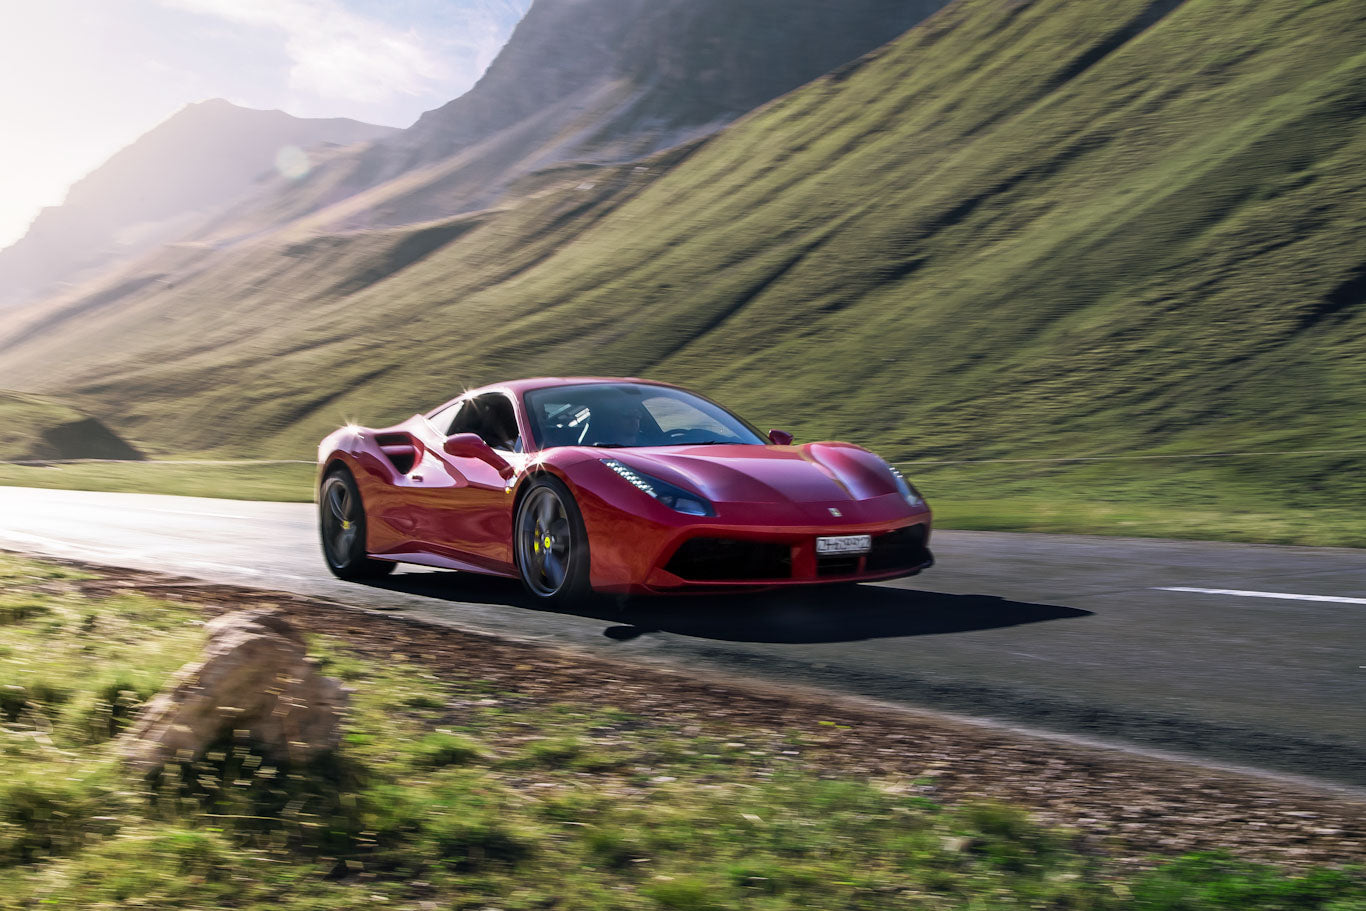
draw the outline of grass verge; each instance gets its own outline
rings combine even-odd
[[[312,502],[315,470],[312,464],[269,462],[149,462],[75,462],[28,465],[0,462],[0,486],[18,486],[39,488],[142,493],[248,500]]]
[[[1042,464],[996,463],[960,465],[904,465],[906,472],[926,494],[934,508],[937,529],[1115,535],[1316,546],[1366,547],[1366,514],[1346,504],[1358,501],[1357,478],[1366,477],[1365,459],[1333,457],[1344,463],[1325,473],[1341,480],[1308,484],[1297,478],[1286,478],[1284,495],[1270,500],[1263,491],[1271,471],[1246,459],[1241,464],[1204,464],[1197,462],[1117,462]],[[0,485],[311,503],[315,471],[311,464],[244,462],[76,462],[34,466],[0,462]]]
[[[630,711],[600,700],[534,698],[507,683],[435,668],[398,636],[384,661],[335,635],[310,640],[325,669],[356,689],[344,747],[310,768],[284,769],[262,761],[247,744],[227,743],[153,790],[120,770],[111,741],[174,668],[198,653],[203,608],[130,593],[89,597],[78,571],[0,555],[0,751],[7,773],[0,787],[0,908],[227,907],[251,909],[446,908],[680,909],[905,908],[1209,909],[1358,911],[1366,907],[1366,875],[1349,869],[1281,870],[1208,853],[1122,870],[1072,832],[1040,825],[1021,809],[987,801],[942,805],[929,787],[896,787],[805,761],[806,750],[824,730],[709,729],[677,721],[668,710]]]
[[[1366,547],[1366,519],[1356,505],[1365,493],[1361,479],[1366,476],[1366,458],[1358,454],[1345,454],[1165,459],[1158,453],[1145,459],[1082,462],[1007,462],[964,464],[909,464],[902,467],[935,506],[937,528],[1139,536],[1316,546]]]

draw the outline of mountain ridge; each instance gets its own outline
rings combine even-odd
[[[396,130],[344,118],[298,118],[281,111],[243,108],[220,98],[189,104],[73,184],[61,205],[43,209],[22,238],[0,251],[0,303],[13,302],[53,283],[152,248],[185,232],[200,218],[246,194],[275,163],[281,148],[296,147],[302,162],[307,148],[316,162],[338,148],[389,134]]]
[[[891,40],[944,5],[944,0],[756,0],[737,6],[732,0],[535,0],[499,55],[471,91],[425,114],[409,129],[334,162],[292,186],[282,181],[196,236],[216,244],[257,235],[265,224],[277,229],[304,218],[310,230],[386,227],[456,215],[493,205],[514,181],[540,170],[572,163],[621,164],[706,135],[751,110]],[[346,202],[363,194],[375,195],[391,180],[398,188],[373,209],[359,210]],[[330,221],[324,213],[334,205],[346,215]]]

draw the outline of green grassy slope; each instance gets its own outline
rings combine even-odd
[[[55,398],[0,390],[0,460],[65,459],[72,458],[139,459],[141,455],[95,418],[82,413],[68,403]]]
[[[56,426],[81,420],[84,416],[68,405],[53,398],[23,394],[0,390],[0,459],[23,459],[32,457],[34,450],[44,431]]]
[[[415,234],[370,234],[265,244],[202,261],[182,279],[143,287],[105,309],[8,347],[0,337],[0,384],[38,376],[42,387],[128,403],[124,424],[165,447],[296,456],[341,418],[397,419],[482,379],[562,371],[645,375],[697,385],[764,425],[870,443],[898,461],[1366,447],[1366,10],[1356,0],[1121,0],[960,0],[880,53],[771,104],[698,148],[651,165],[547,179],[499,211],[476,216],[424,258],[403,255]],[[944,472],[947,496],[969,500],[1071,493],[1164,503],[1206,499],[1220,508],[1326,507],[1360,494],[1361,457],[1349,454],[1200,463],[1199,472],[1173,471],[1171,463],[1117,463],[1113,471],[1042,468]]]

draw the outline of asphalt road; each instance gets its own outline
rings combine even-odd
[[[601,653],[822,686],[894,702],[1366,787],[1366,551],[1072,536],[939,532],[933,543],[939,564],[922,576],[896,583],[745,597],[604,602],[578,613],[552,612],[528,602],[516,582],[425,570],[402,571],[379,585],[342,584],[327,573],[317,549],[313,506],[0,487],[0,548],[199,577],[207,580],[291,592],[433,617],[460,627],[543,639]]]

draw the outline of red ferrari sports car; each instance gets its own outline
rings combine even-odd
[[[405,562],[520,578],[531,595],[551,601],[570,601],[591,592],[641,594],[880,580],[915,574],[930,566],[930,508],[900,472],[864,448],[836,441],[794,445],[791,435],[774,429],[766,436],[713,401],[675,386],[636,379],[559,378],[523,380],[472,390],[433,411],[384,430],[344,426],[319,444],[319,500],[322,547],[330,571],[344,579],[376,577]]]

